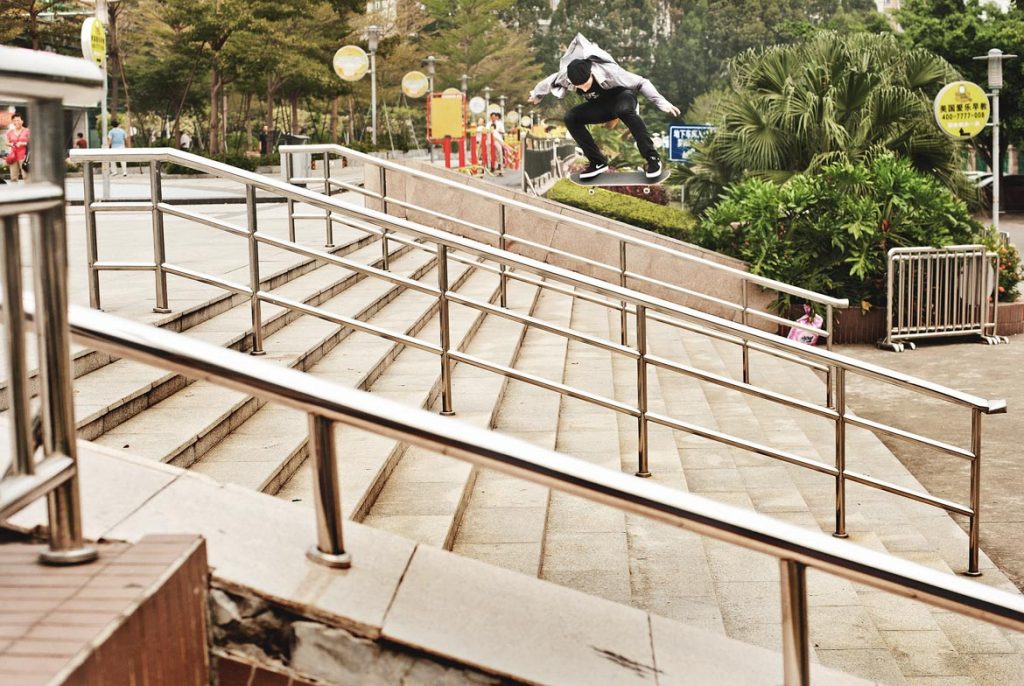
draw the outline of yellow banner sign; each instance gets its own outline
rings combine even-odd
[[[435,94],[429,99],[428,118],[428,139],[434,142],[439,142],[446,137],[458,139],[465,135],[466,125],[465,100],[462,93],[457,89],[453,95]]]
[[[963,140],[973,138],[983,131],[989,120],[990,107],[987,95],[981,87],[971,82],[959,81],[949,84],[940,90],[934,101],[934,115],[941,130],[951,138]]]
[[[403,77],[401,86],[403,92],[407,97],[414,98],[419,98],[426,94],[429,88],[429,81],[426,75],[418,71],[410,71]]]
[[[348,45],[341,48],[335,53],[332,62],[335,73],[344,81],[357,81],[365,75],[369,68],[369,60],[367,54],[360,47],[353,45]]]

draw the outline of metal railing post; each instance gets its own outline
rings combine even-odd
[[[332,420],[313,414],[308,414],[309,435],[308,440],[308,449],[314,475],[314,507],[316,512],[317,534],[317,544],[307,549],[307,558],[316,563],[333,568],[351,568],[351,556],[344,550],[340,487],[337,461],[335,453],[333,424]]]
[[[806,578],[806,566],[796,561],[780,559],[780,576],[781,594],[784,682],[785,686],[810,686],[810,662],[809,631],[807,613]]]
[[[627,243],[624,241],[619,241],[619,286],[626,289],[627,277],[626,279],[627,265]],[[628,314],[626,301],[620,301],[620,341],[623,346],[628,346]]]
[[[35,328],[39,352],[41,421],[44,456],[63,455],[77,462],[77,439],[74,411],[68,315],[68,251],[64,206],[39,213],[33,218],[33,261],[36,305]],[[84,543],[77,473],[48,494],[50,549],[41,554],[41,560],[49,564],[64,565],[88,562],[97,559],[97,549]],[[64,188],[65,151],[62,144],[63,110],[60,100],[35,102],[30,111],[30,119],[39,135],[33,158],[33,176]]]
[[[379,171],[381,210],[384,214],[388,213],[386,182],[386,169],[382,166],[378,167]],[[381,237],[382,255],[382,268],[389,271],[390,265],[388,231],[386,227],[381,227],[382,231]]]
[[[289,197],[286,201],[288,225],[289,242],[296,242],[296,231],[294,213],[295,201]],[[284,168],[285,170],[286,183],[293,184],[293,155],[288,152],[282,152]]]
[[[500,306],[507,309],[507,286],[508,278],[506,272],[507,268],[504,263],[499,263],[499,290]],[[504,204],[499,204],[499,229],[498,246],[502,251],[507,250],[506,239],[506,213]]]
[[[835,382],[835,410],[837,414],[835,429],[835,464],[837,471],[835,487],[835,527],[834,536],[840,538],[848,537],[846,530],[845,473],[846,449],[846,441],[845,394],[846,370],[840,367],[836,369]]]
[[[250,300],[252,331],[252,348],[249,354],[256,355],[264,355],[263,338],[260,292],[261,284],[259,258],[259,245],[256,234],[258,227],[256,208],[255,186],[246,185],[246,210],[248,234],[248,254],[250,277],[250,287],[251,291]]]
[[[329,152],[325,151],[323,154],[323,172],[325,188],[324,193],[330,198],[332,194],[332,190],[330,176],[330,163]],[[332,213],[329,209],[325,211],[325,248],[334,248],[333,233],[333,226]]]
[[[12,416],[10,443],[13,458],[11,475],[30,475],[34,473],[31,408],[28,390],[28,379],[24,317],[21,248],[18,217],[11,216],[4,218],[0,241],[4,305],[2,309],[4,342],[7,355],[7,369],[9,404]]]
[[[152,222],[154,261],[155,269],[156,305],[152,310],[157,313],[169,313],[166,274],[164,270],[164,265],[166,261],[166,249],[162,210],[158,207],[162,201],[162,188],[161,161],[150,161],[150,178],[152,209]]]
[[[980,531],[981,470],[982,432],[982,411],[974,407],[972,411],[971,430],[971,451],[973,455],[970,465],[970,506],[972,514],[969,520],[969,557],[966,575],[971,576],[980,576],[979,561]]]
[[[450,328],[449,303],[447,295],[448,287],[448,246],[439,245],[437,255],[437,268],[439,293],[438,301],[441,353],[442,410],[440,414],[446,416],[454,415],[452,392],[452,368],[450,354]]]
[[[92,162],[87,161],[83,163],[83,206],[85,219],[88,280],[90,307],[101,310],[99,271],[95,266],[98,261],[98,242],[95,211],[91,208],[95,199],[94,176],[94,167]]]
[[[639,412],[638,421],[638,469],[636,476],[646,478],[650,477],[649,463],[648,420],[648,401],[647,356],[646,308],[642,305],[636,305],[636,340],[638,356],[637,361],[637,400]]]
[[[742,360],[742,382],[749,384],[750,382],[749,345],[748,340],[744,338],[741,346]],[[742,305],[741,323],[746,326],[749,326],[748,305],[748,281],[743,279],[741,289],[741,307]]]
[[[827,332],[826,349],[832,352],[834,340],[834,313],[832,304],[826,304],[826,330]],[[826,407],[833,408],[834,404],[833,384],[835,371],[832,366],[827,366],[825,373],[826,391]]]

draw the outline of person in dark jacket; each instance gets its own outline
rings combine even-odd
[[[607,170],[607,161],[587,127],[592,124],[603,123],[618,118],[629,128],[639,151],[646,161],[645,176],[654,180],[662,174],[662,162],[645,124],[638,112],[638,93],[643,95],[662,111],[677,117],[680,111],[659,93],[649,80],[625,70],[606,52],[590,42],[581,34],[577,34],[561,59],[559,71],[540,82],[530,93],[530,102],[535,105],[548,92],[561,99],[569,90],[577,90],[585,101],[570,109],[565,118],[566,127],[589,161],[589,165],[580,175],[581,179],[593,178]]]

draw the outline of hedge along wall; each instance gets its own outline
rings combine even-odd
[[[613,283],[618,284],[619,242],[614,236],[605,236],[570,223],[541,216],[510,207],[506,211],[506,232],[542,245],[573,253],[615,268],[606,269],[567,258],[543,249],[510,242],[508,246],[513,252]],[[500,186],[419,161],[408,161],[406,165],[464,185],[477,188],[567,217],[582,220],[624,235],[667,247],[747,272],[745,262],[691,244],[618,221]],[[630,246],[627,251],[627,264],[630,271],[735,303],[741,302],[742,283],[739,278],[708,266],[685,261],[649,248]],[[443,187],[435,183],[388,171],[385,182],[388,196],[496,230],[499,225],[498,203]],[[626,285],[657,297],[715,315],[738,321],[739,313],[703,299],[678,293],[670,289],[634,280]],[[497,245],[496,237],[426,213],[391,205],[387,208],[390,214],[492,245]],[[774,293],[751,286],[748,294],[750,307],[764,310],[775,297]],[[364,169],[364,186],[368,191],[380,192],[380,174],[377,167],[366,165]],[[751,318],[751,325],[775,333],[775,325],[757,318]],[[366,207],[381,210],[380,202],[366,197]]]

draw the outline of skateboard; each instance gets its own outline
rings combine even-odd
[[[607,171],[590,179],[581,180],[578,172],[570,175],[570,180],[578,185],[590,188],[600,187],[645,186],[644,193],[650,193],[650,186],[660,184],[670,176],[670,171],[664,166],[660,177],[648,179],[643,171],[617,172]]]

